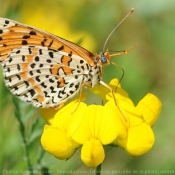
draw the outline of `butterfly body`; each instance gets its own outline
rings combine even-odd
[[[5,83],[12,93],[19,97],[21,99],[32,104],[37,107],[54,107],[58,106],[72,97],[78,92],[82,86],[92,87],[101,81],[103,66],[103,64],[108,62],[109,56],[107,51],[102,53],[100,56],[95,56],[90,52],[83,48],[71,42],[49,33],[5,18],[0,18],[0,62],[3,68]]]

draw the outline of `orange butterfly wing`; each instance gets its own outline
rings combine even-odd
[[[40,46],[47,47],[54,50],[66,52],[70,54],[74,54],[79,56],[86,60],[90,65],[95,66],[96,59],[94,55],[90,52],[83,48],[73,43],[62,38],[45,31],[26,25],[20,23],[15,21],[3,18],[0,18],[0,61],[1,61],[5,60],[10,51],[21,46],[27,45]]]

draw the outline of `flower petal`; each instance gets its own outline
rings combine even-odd
[[[74,153],[75,152],[77,147],[79,147],[79,144],[78,144],[72,140],[68,138],[66,132],[59,129],[55,127],[46,125],[44,128],[44,133],[42,135],[41,139],[41,143],[44,149],[51,154],[60,159],[67,159],[71,157]]]
[[[52,108],[40,108],[39,110],[42,116],[47,122],[51,124],[53,122],[54,116],[57,112],[58,111]]]
[[[104,86],[100,84],[96,84],[94,87],[89,89],[91,92],[97,95],[104,100],[106,100],[106,95],[109,91],[109,89],[108,89]]]
[[[95,94],[99,96],[104,100],[108,100],[109,96],[107,99],[106,97],[106,93],[107,94],[109,95],[110,91],[108,88],[101,84],[97,84],[93,87],[95,88],[90,88],[89,90]],[[122,88],[121,90],[121,85],[117,83],[119,83],[119,80],[117,79],[112,79],[108,85],[112,88],[113,92],[116,92],[117,89],[117,93],[122,94],[120,95],[128,97],[128,95]],[[110,96],[112,98],[111,94]]]
[[[140,101],[137,106],[137,109],[141,112],[142,112],[144,118],[146,122],[150,124],[150,126],[154,126],[153,125],[156,121],[160,114],[162,107],[162,105],[160,101],[157,97],[150,93],[149,93],[141,100]]]
[[[146,123],[143,123],[134,127],[130,127],[128,130],[128,135],[127,137],[123,139],[124,138],[118,138],[117,140],[120,146],[124,148],[128,153],[129,154],[134,156],[138,156],[143,154],[149,151],[152,147],[154,143],[155,137],[154,139],[154,134],[150,126]]]
[[[122,137],[126,137],[127,133],[126,132],[126,127],[124,121],[124,119],[120,111],[117,106],[112,103],[110,102],[112,101],[110,101],[106,103],[104,107],[104,112],[103,114],[105,118],[106,116],[106,121],[104,121],[104,126],[108,124],[108,128],[102,131],[105,133],[106,137],[110,138],[108,133],[113,134],[113,132],[118,136]],[[112,138],[108,143],[108,144],[112,142]],[[116,139],[116,135],[115,136]],[[105,142],[104,140],[103,142]]]
[[[142,114],[133,104],[128,101],[123,100],[119,100],[117,106],[116,105],[113,100],[108,102],[111,104],[112,107],[112,104],[114,109],[115,107],[116,111],[116,115],[120,116],[123,122],[125,127],[126,127],[127,130],[128,128],[129,127],[134,126],[139,124],[143,122],[143,118]]]
[[[121,88],[121,84],[119,84],[119,80],[116,78],[115,78],[110,81],[110,85],[113,86],[113,91],[115,91],[116,87],[117,87]]]
[[[84,114],[78,117],[83,119],[82,120],[81,124],[77,128],[73,134],[72,132],[72,137],[77,143],[84,144],[84,143],[92,138],[95,138],[99,140],[103,145],[109,144],[114,141],[117,137],[118,135],[122,135],[126,136],[126,130],[122,122],[122,121],[116,112],[116,107],[112,106],[112,108],[108,103],[104,106],[96,105],[91,105],[85,108]],[[74,123],[75,121],[71,122]],[[119,115],[121,115],[120,112]]]
[[[61,119],[63,115],[64,116],[70,115],[68,116],[72,117],[72,115],[76,110],[78,106],[78,98],[76,97],[74,98],[73,98],[71,102],[66,105],[64,103],[59,106],[56,108],[42,108],[41,107],[40,112],[42,116],[49,124],[53,123],[53,121],[56,115],[57,116],[62,116],[60,117]],[[83,93],[81,97],[82,102],[84,99],[85,101],[85,99],[87,95],[86,93]],[[55,120],[54,122],[56,122]]]
[[[81,157],[82,161],[88,166],[93,167],[99,166],[97,165],[101,164],[105,157],[105,155],[103,147],[99,140],[97,140],[93,138],[91,140],[86,142],[82,147],[81,153]]]
[[[68,137],[73,137],[71,136],[75,134],[74,133],[78,130],[79,127],[82,123],[84,119],[85,112],[87,108],[87,105],[85,103],[81,102],[80,103],[77,110],[76,111],[72,113],[71,118],[69,118],[70,125],[69,126],[67,132]],[[78,104],[77,102],[74,107],[74,111],[75,109],[76,106],[77,108],[77,104]],[[79,133],[82,134],[84,133]]]
[[[81,121],[81,117],[78,116],[82,115],[84,110],[87,105],[85,103],[81,102],[80,102],[79,107],[78,104],[79,103],[74,101],[70,103],[63,108],[59,110],[56,114],[52,123],[52,125],[57,127],[62,130],[68,131],[68,129],[72,131],[70,132],[74,132],[74,128],[76,131],[76,128],[80,125]],[[68,134],[68,138],[70,135],[71,134]],[[71,123],[71,127],[70,129],[70,125]],[[77,110],[77,106],[78,108]],[[73,125],[72,123],[73,121]]]

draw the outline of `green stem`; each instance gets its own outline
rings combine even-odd
[[[29,157],[28,149],[27,140],[25,136],[25,124],[24,126],[22,119],[21,121],[22,115],[21,111],[22,111],[18,102],[14,97],[13,100],[15,108],[15,116],[18,121],[19,125],[19,128],[23,143],[25,154],[25,159],[27,163],[28,169],[30,173],[30,175],[33,175],[33,170]]]
[[[29,157],[28,148],[27,144],[27,140],[26,140],[24,132],[25,128],[23,124],[24,123],[19,122],[20,124],[20,128],[24,128],[22,132],[22,129],[20,129],[21,134],[23,142],[25,154],[25,159],[27,163],[28,169],[30,173],[30,175],[33,175],[33,170]]]
[[[101,173],[101,164],[99,164],[96,168],[96,175],[100,175]]]

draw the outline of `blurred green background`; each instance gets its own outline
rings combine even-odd
[[[137,43],[138,45],[129,54],[118,57],[114,57],[113,61],[122,67],[125,71],[125,76],[122,81],[122,87],[129,93],[132,100],[136,103],[149,92],[155,94],[161,101],[163,105],[163,109],[160,117],[153,128],[156,139],[155,143],[151,151],[139,157],[131,157],[125,153],[125,151],[119,148],[105,147],[106,153],[106,158],[102,165],[102,171],[109,170],[112,174],[112,170],[137,170],[139,174],[143,174],[140,170],[151,172],[148,174],[153,174],[152,169],[161,173],[166,170],[174,170],[175,164],[175,155],[174,151],[175,143],[175,67],[175,0],[144,0],[140,1],[136,0],[85,0],[81,1],[61,0],[32,0],[28,1],[20,0],[0,0],[0,16],[8,18],[40,28],[77,43],[84,47],[95,54],[99,54],[103,47],[105,41],[110,32],[133,7],[135,8],[135,12],[118,28],[109,40],[106,47],[110,50],[118,51],[127,49]],[[5,170],[13,171],[18,170],[27,170],[27,165],[25,161],[24,151],[21,137],[19,129],[19,124],[14,116],[14,106],[12,100],[12,94],[5,88],[2,75],[2,69],[0,66],[0,164],[0,175]],[[63,174],[58,170],[77,170],[76,174],[88,174],[82,171],[89,171],[94,170],[83,164],[80,158],[80,148],[74,156],[67,161],[61,161],[42,151],[39,141],[45,123],[43,119],[39,117],[36,109],[30,106],[27,109],[22,102],[21,105],[23,110],[21,115],[24,115],[24,122],[26,125],[26,135],[30,145],[29,156],[34,169],[38,169],[45,166],[50,170],[55,172],[51,174]],[[121,71],[112,65],[105,67],[103,78],[104,82],[109,82],[111,78],[121,77]],[[21,175],[26,173],[21,171]],[[105,175],[110,173],[101,173]]]

